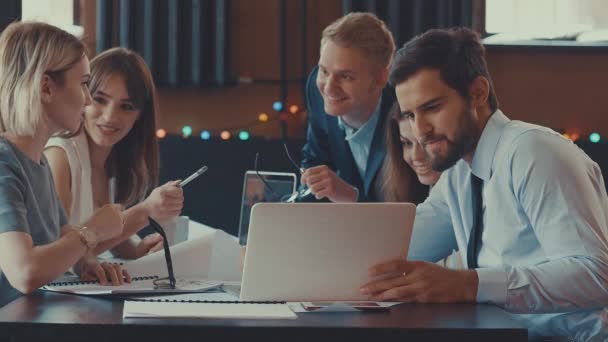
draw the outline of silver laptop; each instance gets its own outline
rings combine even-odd
[[[287,173],[260,171],[247,171],[244,176],[238,236],[240,245],[245,245],[247,240],[251,209],[256,203],[263,202],[281,202],[290,196],[296,190],[296,175],[293,173]]]
[[[352,203],[348,204],[326,203],[258,203],[252,209],[240,297],[241,300],[315,301],[326,300],[354,301],[368,299],[360,293],[359,288],[370,280],[367,269],[377,263],[398,258],[406,258],[415,215],[415,205],[408,203]]]

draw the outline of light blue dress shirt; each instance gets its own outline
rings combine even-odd
[[[577,321],[582,314],[580,309],[595,310],[583,321],[588,329],[580,337],[607,334],[608,316],[603,308],[608,306],[608,200],[600,168],[577,146],[557,133],[547,128],[509,119],[499,109],[490,118],[480,137],[471,165],[462,160],[444,173],[425,202],[419,205],[409,252],[409,260],[438,261],[458,248],[465,263],[468,240],[473,222],[470,184],[471,172],[483,180],[484,225],[477,272],[479,280],[477,302],[493,303],[515,313],[542,313],[571,312],[566,314],[548,315],[516,315],[530,325],[531,332],[546,335],[576,334],[580,330]]]
[[[345,131],[345,140],[348,142],[350,149],[361,179],[365,179],[365,178],[370,150],[375,130],[377,126],[380,114],[381,102],[383,101],[380,100],[373,114],[364,125],[357,129],[351,127],[343,121],[341,117],[338,117],[338,126]]]

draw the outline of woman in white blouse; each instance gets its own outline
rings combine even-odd
[[[157,110],[156,89],[150,72],[143,59],[135,52],[122,48],[113,48],[98,55],[91,62],[91,76],[90,89],[93,101],[86,108],[82,127],[76,134],[51,138],[44,151],[50,163],[59,197],[68,215],[70,223],[77,223],[89,216],[96,209],[108,203],[119,203],[128,208],[125,212],[125,228],[121,236],[98,245],[94,252],[99,254],[109,249],[115,257],[134,259],[162,248],[162,238],[157,233],[140,240],[135,233],[147,225],[149,216],[160,221],[179,216],[183,205],[183,193],[178,181],[173,181],[156,188],[159,171],[158,145],[156,135],[156,116]]]

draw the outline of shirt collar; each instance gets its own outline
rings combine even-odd
[[[364,143],[368,141],[371,142],[371,138],[372,138],[379,119],[382,100],[381,98],[378,104],[372,115],[365,124],[358,129],[353,128],[349,126],[346,122],[345,123],[339,115],[338,120],[338,124],[340,128],[345,131],[345,140],[355,143]]]
[[[502,111],[498,110],[492,114],[484,128],[475,150],[471,168],[472,173],[486,182],[490,179],[493,160],[497,149],[500,138],[506,126],[511,120],[502,113]]]

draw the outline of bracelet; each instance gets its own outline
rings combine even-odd
[[[98,240],[97,239],[97,234],[92,230],[85,226],[78,230],[77,230],[81,241],[86,247],[88,251],[90,251],[94,249],[97,245]]]

